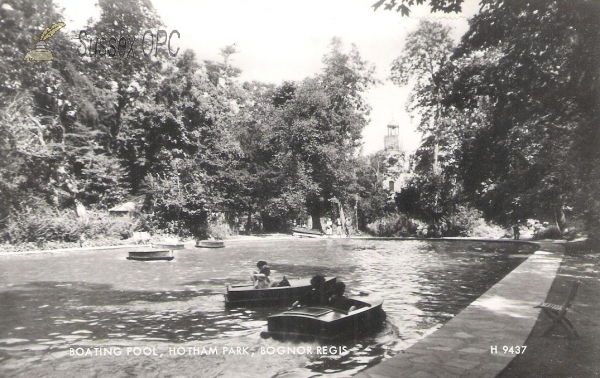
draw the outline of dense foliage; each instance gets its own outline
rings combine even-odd
[[[415,213],[421,212],[420,218],[439,223],[442,217],[455,213],[451,206],[468,204],[482,210],[486,218],[507,225],[526,218],[549,220],[563,233],[568,229],[568,216],[583,218],[592,237],[600,231],[600,177],[598,168],[600,161],[600,81],[600,33],[596,26],[600,20],[600,4],[593,1],[509,1],[481,0],[481,12],[470,21],[470,28],[452,53],[439,51],[447,44],[439,43],[445,28],[438,24],[422,22],[418,30],[409,35],[403,55],[394,61],[391,78],[401,85],[407,85],[406,68],[423,71],[413,91],[412,109],[420,112],[424,140],[417,155],[421,171],[407,192],[400,196],[399,203]],[[431,0],[430,7],[445,11],[457,10],[440,8],[441,2]],[[432,104],[438,106],[435,118],[426,109]],[[435,172],[439,147],[442,172]],[[443,192],[455,193],[444,200]],[[450,7],[461,2],[447,2]],[[412,6],[416,2],[402,2]],[[426,171],[433,166],[433,174]]]
[[[592,1],[560,1],[500,2],[484,1],[482,12],[472,19],[469,32],[464,36],[454,58],[457,64],[448,72],[456,78],[448,103],[471,115],[472,127],[463,140],[459,164],[466,190],[489,217],[504,221],[531,217],[551,219],[562,232],[567,226],[566,211],[585,216],[593,232],[598,226],[600,177],[598,172],[600,137],[599,127],[600,97],[600,33],[596,26],[600,18],[600,4]]]
[[[175,57],[157,53],[147,57],[136,51],[133,56],[108,58],[108,39],[143,35],[146,30],[157,30],[163,24],[149,0],[99,1],[100,18],[89,21],[85,31],[74,38],[58,32],[51,43],[57,59],[46,63],[23,62],[23,54],[32,48],[30,41],[47,26],[63,17],[50,0],[9,1],[0,8],[3,27],[0,33],[0,93],[1,174],[0,207],[4,241],[75,239],[85,231],[90,211],[104,211],[127,200],[143,203],[144,221],[137,224],[140,230],[159,230],[204,238],[218,227],[210,224],[216,213],[225,213],[228,222],[249,230],[259,225],[268,230],[287,230],[294,220],[311,215],[318,229],[321,216],[337,209],[330,200],[335,197],[350,209],[361,189],[356,179],[362,130],[368,121],[369,107],[364,98],[365,91],[375,83],[372,67],[362,59],[354,46],[346,53],[340,40],[334,39],[328,52],[323,57],[323,72],[298,82],[284,82],[277,86],[258,82],[242,83],[237,79],[241,71],[230,63],[236,46],[225,46],[221,51],[224,60],[199,62],[191,51],[182,51]],[[53,215],[71,232],[34,232],[30,225]],[[19,226],[31,231],[29,236],[18,232]],[[104,38],[104,50],[94,42]]]
[[[411,177],[395,198],[381,185],[392,163],[384,152],[361,157],[361,137],[371,109],[364,94],[376,83],[373,67],[363,59],[354,45],[348,50],[335,38],[323,56],[321,72],[302,80],[270,84],[258,82],[242,83],[230,57],[237,53],[234,45],[221,49],[222,61],[198,61],[192,51],[182,51],[175,57],[162,53],[121,58],[101,57],[76,37],[59,32],[48,42],[56,57],[52,62],[24,62],[23,58],[43,29],[63,18],[51,0],[5,0],[0,9],[0,240],[16,243],[50,240],[72,242],[84,235],[110,233],[125,236],[136,230],[162,231],[199,237],[228,231],[214,222],[219,212],[230,225],[250,231],[258,227],[270,231],[289,230],[296,220],[311,217],[314,228],[321,228],[322,217],[341,217],[340,208],[353,226],[380,235],[405,235],[424,227],[432,235],[472,235],[475,228],[483,229],[481,217],[506,226],[522,218],[549,220],[561,234],[569,227],[569,217],[584,221],[592,237],[600,231],[600,28],[600,4],[590,0],[480,1],[481,8],[457,47],[449,37],[449,28],[424,20],[408,36],[404,49],[392,63],[391,80],[399,85],[412,85],[413,91],[407,109],[417,117],[424,140],[412,160]],[[142,35],[145,30],[157,30],[163,24],[149,0],[99,0],[100,18],[90,21],[85,30],[87,38]],[[459,12],[463,0],[380,0],[374,6],[408,15],[412,5],[428,4],[433,11]],[[119,227],[108,227],[110,221],[95,214],[130,199],[142,205],[142,215],[134,222],[114,221]]]

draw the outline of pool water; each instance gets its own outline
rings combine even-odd
[[[349,376],[405,349],[453,317],[523,261],[532,250],[518,250],[518,244],[495,244],[476,242],[369,240],[365,239],[290,239],[281,240],[231,241],[222,249],[177,250],[173,261],[142,262],[126,260],[127,250],[88,251],[37,255],[11,255],[0,258],[0,376],[42,377],[121,376],[284,377]],[[335,276],[346,283],[347,294],[372,291],[383,297],[387,318],[383,328],[376,333],[334,345],[282,342],[260,338],[267,316],[282,309],[225,308],[223,295],[227,284],[247,284],[258,260],[267,260],[271,268],[271,277],[277,279],[285,275],[291,280],[316,275]]]

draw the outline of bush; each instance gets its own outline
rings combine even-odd
[[[220,240],[224,239],[233,234],[233,232],[229,225],[221,223],[211,223],[208,228],[208,234],[214,238],[218,240]]]
[[[105,239],[113,239],[120,240],[129,238],[140,226],[138,220],[132,217],[112,217],[105,213],[98,213],[88,212],[86,220],[78,218],[73,210],[56,211],[48,208],[44,208],[20,214],[13,214],[8,221],[7,226],[0,236],[1,241],[16,245],[20,244],[33,243],[39,248],[44,247],[64,247],[66,243],[76,243],[80,241],[82,236],[88,241],[97,241]],[[100,243],[94,242],[95,246]],[[115,244],[110,241],[109,245]]]
[[[84,232],[83,225],[76,218],[73,212],[54,212],[41,211],[22,214],[12,214],[2,235],[2,240],[15,244],[31,242],[41,244],[51,241],[66,242],[76,242]]]
[[[459,205],[454,213],[447,217],[443,230],[443,236],[473,236],[472,233],[475,228],[481,226],[485,223],[482,212],[476,209],[466,206]]]
[[[469,231],[467,236],[473,237],[497,239],[504,238],[507,234],[505,229],[497,225],[492,223],[487,223],[484,218],[480,218],[474,225],[474,227]]]
[[[560,239],[562,238],[562,234],[559,228],[555,225],[550,225],[552,226],[546,227],[541,229],[535,237],[536,241],[538,239]]]
[[[367,224],[366,228],[368,233],[375,236],[389,237],[392,236],[407,236],[416,233],[417,225],[412,222],[409,218],[401,214],[390,214],[382,218],[378,219],[371,223]]]
[[[105,213],[91,213],[84,227],[86,238],[92,239],[105,237],[109,237],[123,239],[127,239],[131,237],[135,231],[144,231],[140,225],[140,221],[138,218],[127,216],[118,216],[120,217],[111,216]]]

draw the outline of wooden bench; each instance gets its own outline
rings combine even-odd
[[[565,327],[570,338],[578,338],[579,336],[573,325],[566,317],[567,311],[570,308],[579,288],[581,281],[574,281],[570,289],[568,296],[562,305],[544,302],[534,308],[541,308],[552,320],[552,325],[541,334],[541,336],[547,335],[556,325],[561,324]]]

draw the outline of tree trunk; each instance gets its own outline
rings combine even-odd
[[[345,216],[343,211],[343,207],[341,203],[342,202],[338,202],[340,215],[340,219],[342,227],[342,233],[348,235],[349,233],[348,228],[346,222]]]
[[[246,225],[246,234],[249,235],[251,234],[252,218],[252,210],[249,210],[248,213]]]
[[[322,214],[322,205],[320,200],[317,196],[311,195],[307,200],[307,204],[308,212],[310,213],[312,221],[312,229],[317,229],[323,232],[323,230],[320,219]]]
[[[315,212],[311,213],[312,224],[312,228],[315,229],[319,229],[317,230],[323,231],[322,226],[320,220],[320,214],[318,213],[313,213]]]
[[[556,224],[561,233],[562,234],[565,230],[567,228],[567,224],[566,215],[564,211],[564,203],[560,202],[556,207],[554,211],[555,221]]]

